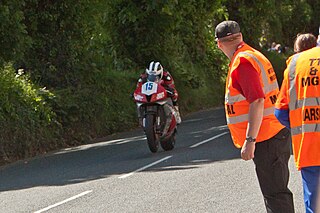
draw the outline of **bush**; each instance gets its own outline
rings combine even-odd
[[[14,70],[10,64],[0,68],[0,127],[0,162],[2,158],[7,161],[11,161],[36,155],[50,149],[57,147],[57,135],[59,131],[59,126],[55,119],[57,118],[48,103],[54,96],[53,94],[43,88],[38,88],[31,83],[26,76],[20,73],[15,74]]]
[[[283,79],[283,73],[286,68],[286,61],[288,57],[288,55],[280,53],[278,53],[274,51],[263,51],[263,52],[268,59],[269,59],[272,64],[276,74],[279,86],[280,87],[282,83]]]
[[[56,90],[55,92],[56,98],[53,107],[61,124],[64,128],[63,135],[66,145],[75,145],[84,143],[96,138],[105,136],[121,130],[129,129],[136,126],[136,112],[135,105],[130,95],[133,91],[138,77],[138,73],[134,73],[118,72],[107,69],[101,70],[94,70],[94,77],[91,76],[91,83],[85,84],[80,88],[72,88]]]

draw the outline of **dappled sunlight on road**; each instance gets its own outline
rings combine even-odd
[[[69,148],[63,149],[59,151],[54,153],[54,155],[62,154],[77,151],[86,150],[91,148],[100,147],[111,145],[116,145],[123,144],[135,141],[139,141],[146,140],[146,138],[143,134],[143,136],[139,136],[127,138],[117,139],[108,141],[100,142],[92,144],[81,145],[81,146]]]
[[[187,133],[190,134],[198,134],[203,133],[201,134],[205,133],[209,133],[215,131],[228,130],[228,129],[227,125],[223,125],[221,126],[213,127],[206,129],[205,129],[198,131],[194,131]]]

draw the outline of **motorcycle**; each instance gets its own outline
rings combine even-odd
[[[172,100],[169,96],[170,91],[166,90],[161,84],[161,80],[158,76],[154,75],[148,75],[147,82],[139,84],[133,94],[134,100],[137,106],[138,115],[139,121],[139,125],[143,127],[147,140],[148,146],[151,152],[156,153],[158,150],[160,144],[163,150],[167,151],[173,149],[175,145],[175,136],[177,132],[177,123],[176,112],[172,103]]]

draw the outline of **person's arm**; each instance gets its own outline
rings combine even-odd
[[[169,72],[168,71],[164,71],[163,74],[163,78],[162,76],[163,83],[167,86],[171,88],[175,88],[175,86],[173,78]]]
[[[262,121],[263,117],[264,105],[264,100],[265,96],[262,87],[260,83],[260,78],[259,74],[247,59],[241,58],[241,62],[237,69],[232,74],[233,82],[234,82],[233,86],[238,89],[238,90],[246,99],[250,103],[249,107],[248,118],[248,123],[247,127],[246,136],[247,137],[257,138]],[[255,142],[249,142],[245,141],[242,147],[241,151],[241,155],[242,159],[247,160],[253,159],[254,157],[255,146]]]
[[[257,99],[251,103],[250,102],[248,117],[248,123],[246,136],[248,137],[257,138],[262,121],[263,117],[264,105],[264,98],[260,98],[258,99]],[[243,160],[250,160],[254,158],[255,144],[255,142],[251,142],[245,141],[245,142],[241,150],[241,156]]]
[[[250,104],[249,108],[248,121],[247,132],[247,136],[250,136],[254,138],[257,138],[262,121],[263,117],[264,105],[264,98],[260,98],[258,99],[257,99],[251,103]]]
[[[275,106],[275,111],[274,113],[276,117],[282,125],[286,126],[289,130],[290,128],[289,109],[288,104],[289,103],[288,96],[288,80],[287,78],[288,74],[288,70],[285,70],[284,74],[284,78],[279,92]]]
[[[289,110],[287,109],[278,109],[276,108],[274,113],[276,117],[281,124],[285,126],[290,130],[290,125],[289,114]]]

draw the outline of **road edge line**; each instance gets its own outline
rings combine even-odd
[[[70,201],[74,200],[87,194],[92,192],[92,190],[88,190],[88,191],[83,192],[79,194],[64,200],[55,204],[49,206],[40,210],[33,212],[36,213],[41,213],[53,208],[54,208]]]
[[[210,141],[220,137],[224,135],[230,133],[228,132],[224,132],[220,134],[212,137],[206,140],[200,142],[189,147],[190,148],[194,148],[199,146],[205,143],[210,142]]]
[[[172,157],[173,156],[169,156],[165,157],[159,160],[147,165],[136,170],[127,174],[123,175],[117,178],[122,179],[123,179],[128,177],[136,173],[144,170],[163,161],[164,161]]]

